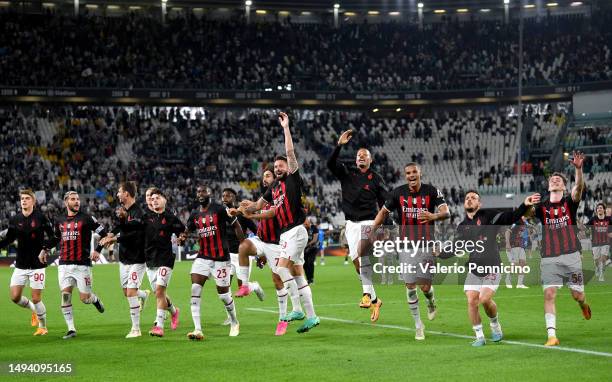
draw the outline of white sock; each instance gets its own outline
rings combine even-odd
[[[250,291],[254,291],[257,287],[258,284],[254,282],[248,282],[247,284]]]
[[[291,274],[288,268],[278,267],[277,272],[286,289],[288,290],[291,301],[292,301],[293,311],[302,312],[302,309],[300,301],[300,297],[298,292],[298,288],[295,280]]]
[[[91,293],[90,292],[90,296],[86,299],[83,302],[83,303],[88,304],[92,304],[98,302],[98,298],[95,294]]]
[[[417,288],[411,289],[407,288],[407,299],[411,313],[415,322],[415,327],[420,329],[423,325],[420,317],[419,302],[417,295]]]
[[[35,309],[39,323],[39,328],[46,328],[46,308],[43,302],[41,301],[35,304]]]
[[[549,313],[545,313],[545,318],[548,336],[549,338],[552,337],[556,337],[556,318],[555,314]]]
[[[511,275],[510,273],[506,273],[505,277],[505,281],[507,285],[512,285],[512,280]]]
[[[17,304],[18,305],[24,308],[30,309],[32,312],[36,312],[34,304],[26,297],[24,296],[22,296],[20,300]]]
[[[248,285],[249,283],[249,266],[238,266],[237,272],[237,276],[240,281],[241,279],[242,284],[244,285]]]
[[[224,303],[226,311],[232,323],[234,324],[238,323],[234,302],[230,292],[226,292],[228,293],[220,294],[218,295],[221,301]]]
[[[306,313],[307,318],[316,317],[312,295],[311,289],[304,276],[295,276],[295,280],[298,287],[299,294]]]
[[[519,273],[518,278],[517,284],[520,285],[524,285],[524,274],[520,274]]]
[[[139,289],[137,292],[137,297],[141,299],[146,299],[147,297],[146,291],[145,293],[144,291]]]
[[[155,324],[156,322],[156,326],[163,329],[164,327],[165,313],[165,309],[161,309],[157,308],[157,312],[156,319]]]
[[[281,289],[276,291],[279,309],[279,320],[280,320],[287,315],[287,307],[288,293],[287,289],[284,287]]]
[[[495,317],[490,317],[490,327],[495,331],[500,331],[501,329],[499,322],[497,314]]]
[[[71,299],[72,296],[71,293],[67,293],[63,292],[62,295],[62,304],[61,309],[66,323],[69,331],[76,331],[75,329]]]
[[[201,331],[200,309],[201,297],[202,286],[194,282],[191,289],[191,311],[192,317],[194,324],[195,330]]]
[[[169,297],[166,297],[167,305],[167,309],[165,310],[169,311],[172,315],[176,314],[176,308],[172,303]]]
[[[128,302],[130,310],[130,314],[132,323],[132,330],[140,330],[140,304],[139,300],[137,296],[133,296],[135,297],[127,297]]]
[[[473,325],[473,329],[475,333],[477,339],[484,339],[484,334],[482,324],[477,324],[479,325]]]

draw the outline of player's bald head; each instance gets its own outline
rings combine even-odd
[[[357,151],[356,158],[356,164],[359,169],[363,171],[369,169],[372,162],[372,158],[371,154],[369,150],[365,148],[361,148]]]

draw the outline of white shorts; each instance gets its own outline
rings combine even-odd
[[[363,233],[369,232],[368,228],[371,228],[374,222],[373,220],[358,221],[354,222],[349,220],[346,221],[345,232],[346,240],[348,245],[350,258],[353,262],[358,256],[358,250],[362,237],[365,239]]]
[[[567,280],[566,285],[572,290],[579,292],[584,292],[584,284],[580,252],[576,251],[576,252],[555,257],[542,258],[541,265],[541,275],[543,290],[551,287],[562,288],[564,280]]]
[[[277,267],[281,252],[280,244],[267,243],[263,242],[260,238],[255,236],[246,240],[250,240],[256,248],[258,257],[265,256],[268,264],[272,272],[276,274],[277,272]]]
[[[510,263],[514,264],[518,264],[519,260],[521,260],[525,261],[526,259],[526,253],[524,248],[520,247],[514,247],[509,251],[507,252],[507,256]]]
[[[10,286],[25,286],[29,285],[31,289],[37,289],[41,290],[45,288],[45,268],[35,269],[23,269],[15,268],[12,275],[10,282]]]
[[[143,281],[144,275],[146,271],[146,264],[126,264],[120,263],[119,272],[120,270],[120,280],[122,288],[135,289],[139,289]]]
[[[193,262],[190,274],[198,274],[206,277],[209,279],[214,278],[216,285],[220,287],[230,287],[230,278],[231,266],[229,261],[216,261],[207,259],[197,258]]]
[[[464,285],[464,292],[469,291],[475,291],[480,292],[484,288],[492,289],[494,293],[498,288],[501,278],[501,274],[495,273],[489,274],[485,276],[479,276],[475,275],[471,272],[469,272],[466,278]]]
[[[58,265],[58,276],[60,289],[62,290],[66,288],[76,286],[81,293],[92,293],[92,267],[90,266],[71,264]]]
[[[281,250],[280,257],[290,260],[296,265],[304,265],[304,250],[308,242],[308,234],[306,228],[301,224],[281,234],[279,243]]]
[[[147,275],[152,289],[156,290],[157,286],[162,286],[167,288],[169,284],[172,275],[173,269],[169,267],[165,267],[161,267],[151,268],[147,268]]]
[[[410,284],[417,283],[417,279],[430,281],[433,280],[434,273],[431,272],[435,264],[435,257],[430,253],[418,250],[414,257],[412,251],[402,252],[404,251],[398,253],[399,263],[405,269],[409,269],[405,267],[410,267],[410,270],[401,274],[404,282]]]
[[[608,257],[609,255],[609,245],[606,245],[602,246],[592,247],[594,261],[600,259],[604,257]]]

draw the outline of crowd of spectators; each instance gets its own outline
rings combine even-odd
[[[517,87],[518,49],[518,30],[515,19],[505,26],[502,21],[475,20],[464,22],[452,21],[426,24],[422,30],[410,23],[344,23],[337,29],[327,23],[293,23],[290,18],[277,22],[254,22],[247,25],[242,17],[220,20],[188,14],[170,17],[164,25],[159,18],[133,14],[116,17],[81,15],[77,17],[52,12],[36,15],[1,12],[0,17],[0,85],[112,88],[175,88],[340,91],[347,92],[370,91],[409,91]],[[612,79],[610,49],[612,45],[612,15],[603,10],[590,17],[579,15],[551,16],[540,20],[528,19],[525,24],[524,65],[524,86],[569,84]]]

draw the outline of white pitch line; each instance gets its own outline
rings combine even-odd
[[[493,296],[495,300],[502,299],[520,299],[534,297],[538,297],[543,298],[543,293],[541,294],[535,294],[515,295],[511,296],[497,295]],[[356,305],[359,303],[353,302],[349,303],[344,303],[322,304],[317,304],[316,307],[326,307],[347,306]],[[460,297],[445,297],[441,298],[437,297],[436,300],[438,303],[446,301],[465,301],[465,296]],[[595,292],[587,293],[587,295],[595,295],[612,294],[612,291],[608,291],[606,292]],[[385,304],[403,303],[396,301],[391,301],[389,302],[385,302]],[[265,307],[268,308],[273,309],[273,307]]]
[[[569,352],[592,355],[612,358],[612,353],[594,351],[582,349],[558,346],[548,347],[543,345],[510,340],[503,340],[503,343],[536,348]],[[378,324],[373,324],[356,321],[331,317],[319,316],[320,319],[350,324],[384,328],[391,329],[414,332],[415,329],[396,325]],[[431,334],[456,338],[469,339],[474,339],[474,337],[455,333],[445,332],[426,330],[426,333]],[[277,310],[264,309],[258,308],[245,308],[250,311],[279,314]]]

